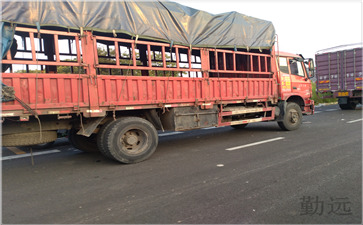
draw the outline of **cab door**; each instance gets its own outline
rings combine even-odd
[[[291,90],[294,95],[296,95],[300,96],[304,99],[310,98],[311,96],[311,89],[310,91],[311,86],[310,79],[308,78],[303,60],[299,60],[291,58],[288,58],[289,67],[291,78]]]

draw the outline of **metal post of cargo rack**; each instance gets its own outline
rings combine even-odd
[[[337,73],[338,77],[338,91],[340,88],[340,70],[339,61],[339,57],[340,55],[338,51],[337,53],[337,69],[338,75]]]
[[[356,89],[356,66],[355,68],[356,64],[355,62],[356,58],[356,51],[354,48],[353,53],[353,71],[354,85],[354,89]]]
[[[347,76],[346,61],[347,61],[346,56],[346,51],[344,51],[344,80],[345,84],[344,85],[346,91],[348,89],[347,82]]]
[[[329,80],[329,90],[331,90],[331,78],[332,80],[331,75],[331,63],[330,62],[331,58],[331,54],[329,52],[328,55],[328,66]]]

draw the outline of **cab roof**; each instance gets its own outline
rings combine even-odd
[[[295,58],[296,57],[301,58],[301,56],[296,54],[286,52],[278,51],[280,52],[276,51],[276,55],[281,56],[290,57]]]

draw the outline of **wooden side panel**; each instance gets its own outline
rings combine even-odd
[[[13,87],[15,91],[15,96],[19,98],[33,109],[41,110],[45,109],[54,110],[59,109],[63,111],[71,111],[80,104],[80,107],[88,107],[89,105],[88,90],[86,78],[79,79],[79,75],[71,74],[32,74],[10,73],[2,73],[2,80],[4,84]],[[20,105],[20,103],[16,101],[2,103],[2,111],[15,110],[24,110],[24,107]],[[40,112],[38,113],[42,114],[44,113]]]
[[[221,100],[221,101],[249,99],[266,99],[274,96],[273,79],[264,79],[258,78],[254,79],[240,78],[229,79],[227,78],[223,78],[215,79],[210,79],[211,85],[209,86],[211,94],[211,100]]]
[[[227,79],[229,78],[211,79],[205,81],[201,78],[192,79],[178,78],[141,77],[108,76],[98,76],[98,93],[100,106],[109,106],[138,105],[157,104],[162,103],[166,104],[177,103],[192,103],[196,101],[234,100],[251,99],[266,99],[273,96],[273,92],[272,87],[273,83],[273,79],[246,79],[242,78],[238,79]]]
[[[147,77],[125,76],[99,76],[97,81],[98,83],[98,94],[100,107],[113,105],[117,106],[132,105],[138,105],[178,103],[186,103],[195,102],[196,99],[200,100],[202,96],[202,85],[203,79],[168,78],[158,77]]]

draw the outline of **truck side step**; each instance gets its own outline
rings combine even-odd
[[[265,121],[269,121],[273,119],[273,117],[262,117],[260,118],[248,119],[233,121],[220,123],[219,126],[229,126],[234,125],[247,124],[252,123]]]
[[[248,108],[246,107],[228,107],[224,108],[222,113],[220,114],[223,116],[238,115],[243,114],[254,113],[261,112],[272,111],[272,107],[265,107],[267,108],[259,107]]]

